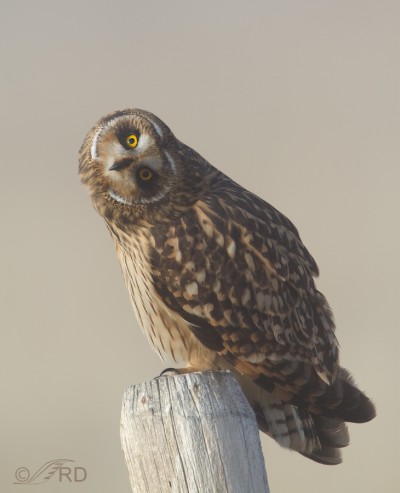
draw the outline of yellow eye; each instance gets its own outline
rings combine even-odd
[[[135,148],[138,144],[138,139],[137,135],[133,134],[131,134],[127,136],[126,140],[126,144],[131,148]]]
[[[152,179],[153,175],[152,171],[148,168],[146,167],[140,169],[138,175],[141,181],[149,181]]]

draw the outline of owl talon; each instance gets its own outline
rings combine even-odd
[[[175,376],[180,374],[180,372],[178,369],[172,368],[167,368],[163,370],[157,378],[159,378],[165,376]]]

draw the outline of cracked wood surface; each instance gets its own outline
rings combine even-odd
[[[124,393],[121,418],[121,440],[133,493],[265,493],[269,492],[259,433],[254,414],[233,375],[228,372],[193,373],[171,376],[163,376],[154,380],[129,387]]]

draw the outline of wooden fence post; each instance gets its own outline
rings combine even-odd
[[[217,372],[194,373],[172,376],[163,376],[154,380],[129,387],[124,393],[121,418],[121,440],[133,493],[269,493],[268,484],[257,424],[252,409],[231,372],[219,371]]]

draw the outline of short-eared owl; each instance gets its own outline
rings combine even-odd
[[[338,348],[331,311],[324,296],[315,288],[314,278],[318,273],[317,265],[303,244],[295,227],[285,216],[263,200],[237,184],[176,138],[165,124],[151,113],[136,109],[130,109],[105,116],[87,135],[80,152],[80,175],[90,194],[95,207],[105,221],[114,241],[134,310],[141,327],[162,359],[170,365],[190,371],[220,369],[233,369],[256,414],[260,429],[270,435],[282,445],[322,463],[335,464],[341,461],[339,448],[349,444],[346,422],[365,422],[376,416],[373,404],[355,385],[348,372],[338,365]]]

